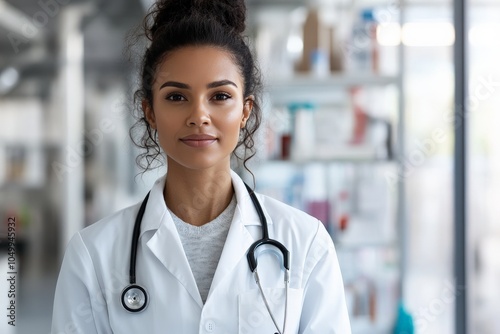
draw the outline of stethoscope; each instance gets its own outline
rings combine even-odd
[[[279,334],[283,334],[285,330],[287,311],[289,276],[289,252],[285,246],[276,240],[269,238],[267,220],[264,214],[261,206],[253,190],[246,184],[245,185],[247,190],[251,198],[260,220],[262,228],[262,238],[254,242],[249,248],[247,255],[248,264],[250,269],[258,286],[262,297],[269,314]],[[261,285],[257,269],[257,259],[256,250],[263,245],[270,245],[279,249],[282,255],[284,271],[285,295],[285,305],[283,326],[280,332],[276,319],[271,311],[265,295]],[[150,193],[148,192],[141,205],[135,221],[132,239],[129,273],[129,285],[124,288],[121,295],[121,302],[124,308],[130,312],[142,312],[147,306],[149,301],[149,297],[145,288],[136,283],[136,274],[135,272],[138,243],[141,223]]]

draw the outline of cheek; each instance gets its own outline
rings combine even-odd
[[[237,126],[239,129],[239,126],[243,118],[243,110],[239,103],[235,103],[235,105],[230,108],[223,114],[225,119],[225,121],[228,125],[231,124],[232,126],[239,125]]]
[[[166,144],[170,143],[175,136],[178,132],[180,127],[179,124],[180,120],[176,119],[176,117],[171,115],[162,114],[161,116],[157,116],[157,121],[158,133],[160,141]]]
[[[232,137],[240,135],[239,134],[242,119],[243,117],[241,113],[233,113],[229,115],[228,115],[221,121],[221,125],[223,128],[225,133],[232,136]]]

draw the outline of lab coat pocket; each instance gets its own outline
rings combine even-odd
[[[275,334],[277,330],[263,300],[260,290],[257,288],[239,295],[239,301],[238,299],[239,308],[238,312],[239,316],[239,334],[251,334],[255,333],[264,334]],[[295,289],[289,288],[288,295],[288,300],[287,317],[285,330],[287,334],[297,333],[299,326],[302,304],[303,289]],[[273,316],[276,321],[280,331],[282,332],[285,306],[285,288],[265,288],[264,293]]]

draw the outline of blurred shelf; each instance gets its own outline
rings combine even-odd
[[[399,77],[395,76],[385,76],[369,74],[346,74],[334,74],[326,77],[322,77],[306,74],[296,75],[291,77],[272,79],[266,83],[265,89],[269,94],[269,98],[273,104],[277,104],[286,105],[292,102],[296,102],[313,101],[317,103],[326,103],[342,101],[346,99],[346,90],[353,87],[399,85]]]
[[[247,0],[247,6],[252,7],[268,7],[272,6],[287,7],[304,7],[308,5],[308,0]],[[344,8],[349,9],[353,7],[357,8],[360,7],[389,6],[386,0],[348,0],[344,1],[330,2],[329,5],[336,9],[340,9]]]
[[[320,151],[304,158],[293,158],[285,160],[271,159],[266,161],[277,164],[281,163],[286,164],[307,164],[313,162],[331,163],[340,162],[348,162],[359,163],[364,162],[368,163],[375,162],[395,162],[395,160],[391,158],[380,158],[375,147],[367,145],[351,145],[347,146],[339,146],[329,152]]]
[[[394,222],[392,222],[391,216],[375,217],[371,218],[367,217],[359,218],[361,217],[351,216],[346,230],[340,233],[336,236],[333,232],[332,238],[340,249],[355,250],[362,248],[387,248],[398,247],[397,236],[395,232],[392,228]]]
[[[451,11],[453,8],[453,4],[451,0],[442,0],[438,1],[434,0],[406,0],[404,5],[408,7],[408,6],[417,7],[428,7],[447,6]],[[485,6],[492,7],[496,7],[500,5],[500,2],[493,0],[473,0],[469,2],[469,7],[487,7]]]
[[[19,191],[28,191],[32,192],[39,191],[45,191],[46,184],[44,183],[31,183],[23,181],[1,181],[0,179],[0,192],[5,192],[3,191],[9,192],[14,190]]]
[[[388,334],[392,333],[392,329],[391,326],[383,326],[372,324],[366,321],[358,321],[351,319],[351,324],[352,334]]]
[[[264,165],[271,166],[279,167],[300,166],[306,165],[314,163],[331,164],[395,164],[398,162],[393,159],[355,159],[344,157],[341,157],[333,159],[318,159],[296,160],[283,160],[275,159],[267,160],[259,162],[259,167]]]
[[[316,90],[319,89],[327,89],[333,87],[347,87],[358,86],[381,85],[398,84],[399,77],[395,76],[387,76],[371,74],[356,74],[342,73],[340,74],[334,74],[324,77],[307,74],[302,74],[284,78],[273,79],[268,83],[268,87],[273,91],[288,90],[296,88]]]
[[[353,242],[349,241],[344,243],[341,239],[333,239],[334,243],[337,251],[356,251],[361,249],[372,248],[370,249],[377,248],[379,249],[384,248],[389,248],[394,249],[399,246],[395,240],[377,240],[367,241],[365,240],[361,242]]]
[[[58,149],[62,147],[62,142],[52,141],[30,142],[23,142],[7,140],[1,140],[0,138],[0,148],[3,147],[25,148],[28,149]]]

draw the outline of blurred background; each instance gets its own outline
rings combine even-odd
[[[496,0],[468,0],[467,5],[466,34],[468,81],[463,83],[468,95],[467,178],[467,230],[466,257],[457,260],[468,262],[468,286],[456,285],[453,267],[454,256],[453,157],[455,127],[461,126],[465,117],[454,119],[454,47],[453,1],[441,0],[247,0],[248,11],[247,32],[265,78],[264,121],[257,138],[258,153],[250,165],[257,182],[256,189],[302,209],[322,220],[336,244],[344,280],[353,333],[392,333],[400,301],[412,316],[417,333],[456,333],[455,300],[466,293],[470,334],[500,334],[500,230],[498,201],[500,192],[500,94],[500,2]],[[54,287],[66,245],[73,233],[120,209],[139,202],[165,167],[140,175],[135,159],[139,152],[131,142],[128,131],[133,123],[133,94],[137,86],[139,43],[127,50],[127,37],[140,23],[153,0],[0,0],[0,233],[2,253],[0,285],[1,333],[50,333]],[[16,327],[8,325],[11,282],[9,272],[15,272]],[[9,232],[15,231],[16,251],[15,260],[7,254]],[[233,169],[248,177],[236,161]]]

